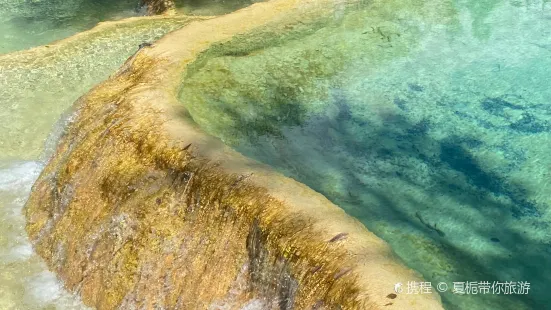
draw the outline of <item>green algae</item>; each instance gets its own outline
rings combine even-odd
[[[317,26],[308,25],[290,35],[271,32],[240,37],[211,49],[189,68],[184,78],[181,98],[196,122],[208,131],[249,154],[264,151],[257,145],[246,145],[252,142],[265,142],[265,136],[276,138],[269,141],[286,162],[279,169],[305,182],[340,204],[363,221],[371,229],[391,243],[402,258],[420,252],[420,256],[408,261],[409,266],[422,271],[431,281],[495,280],[495,273],[491,270],[477,274],[472,269],[483,269],[499,258],[506,262],[509,254],[496,253],[495,249],[482,241],[470,241],[472,245],[484,247],[487,258],[461,256],[461,239],[447,232],[447,239],[439,239],[413,220],[407,218],[418,206],[408,207],[400,220],[418,224],[410,235],[401,223],[392,222],[403,207],[415,201],[431,215],[431,221],[443,222],[446,232],[461,231],[453,223],[457,218],[444,221],[451,209],[460,210],[481,202],[489,206],[505,201],[499,208],[506,209],[511,207],[507,196],[522,198],[524,191],[506,188],[513,177],[526,184],[527,175],[545,174],[540,164],[529,162],[522,163],[522,168],[509,173],[487,173],[509,164],[518,165],[509,157],[524,157],[517,149],[527,148],[529,154],[542,154],[532,144],[544,145],[548,139],[546,132],[546,112],[531,117],[519,111],[527,106],[524,100],[501,97],[510,86],[505,83],[497,83],[483,90],[488,97],[477,94],[446,96],[435,96],[438,80],[431,85],[415,75],[394,77],[387,89],[355,88],[354,81],[393,60],[398,62],[416,50],[425,30],[388,21],[393,15],[381,15],[379,23],[365,17],[367,12],[348,13],[338,22],[323,21]],[[324,112],[328,116],[320,126],[328,127],[321,149],[337,155],[345,149],[371,165],[360,165],[349,158],[334,156],[335,161],[352,162],[358,170],[380,169],[378,179],[360,176],[361,186],[352,186],[333,161],[320,161],[308,166],[292,157],[307,156],[309,144],[303,143],[301,152],[291,153],[288,128],[304,126]],[[442,158],[442,154],[460,154],[450,159],[441,160],[440,165],[455,168],[453,173],[441,172],[441,179],[426,181],[433,166],[415,159],[390,160],[380,165],[373,165],[366,156],[370,147],[379,151],[378,155],[392,157],[392,143],[365,129],[366,125],[400,127],[400,119],[407,125],[393,133],[391,138],[414,139],[418,134],[426,139],[415,139],[415,146],[423,151],[415,154],[429,158]],[[490,199],[469,202],[465,197],[454,198],[464,203],[426,197],[441,194],[429,193],[425,196],[406,195],[419,189],[404,182],[380,180],[395,172],[393,165],[415,167],[408,173],[397,171],[426,188],[433,188],[438,181],[471,194],[486,196]],[[522,308],[531,303],[500,296],[444,296],[449,308],[464,306],[473,309],[490,305]],[[484,1],[479,4],[469,2],[475,13],[473,34],[476,39],[489,40],[495,33],[491,27],[490,12],[499,2]],[[497,135],[483,127],[513,128],[517,131],[537,135],[515,139],[516,147],[503,147],[504,151],[497,152],[486,145],[507,139],[510,133]],[[481,73],[474,68],[451,72],[454,77],[441,83],[464,85],[471,76],[468,71]],[[369,199],[362,194],[368,188],[382,189],[402,199]],[[361,108],[347,100],[348,96],[363,98],[358,92],[374,92],[366,101],[383,103]],[[448,141],[440,145],[437,138],[441,129],[460,133],[461,139]],[[372,225],[370,217],[383,218],[390,216],[392,224],[402,229]],[[461,102],[447,102],[438,109],[432,103],[459,98],[467,102],[480,102],[480,109]],[[379,116],[396,112],[401,106],[408,118],[389,117],[384,124]],[[548,235],[532,228],[537,222],[525,220],[519,226],[529,226],[529,232],[542,234],[537,238],[545,240]],[[477,224],[488,215],[474,212],[464,221]],[[456,117],[463,112],[473,121],[468,126]],[[483,141],[467,137],[463,128],[471,125],[471,133]],[[532,179],[533,192],[543,191],[540,182]],[[543,194],[533,199],[540,204],[549,200]],[[540,259],[541,254],[533,250],[526,258]],[[442,215],[430,205],[448,207]],[[476,237],[490,239],[487,231],[477,232]],[[344,85],[350,86],[347,92],[334,92]],[[314,174],[307,170],[326,170],[330,173]],[[381,142],[386,148],[369,143],[370,139]],[[8,150],[20,150],[27,146],[8,146]],[[499,237],[505,243],[521,239]],[[353,72],[355,66],[367,70],[363,73]],[[516,200],[531,209],[530,201]],[[425,72],[423,66],[416,66],[414,72]],[[453,94],[448,88],[442,87],[439,92]],[[381,204],[388,212],[374,211]],[[540,95],[544,101],[548,93],[541,91]],[[545,156],[538,155],[538,160],[549,161]],[[491,115],[484,118],[478,116],[490,111]],[[524,71],[535,72],[533,68],[522,67]],[[266,157],[256,156],[277,166]],[[490,192],[471,190],[480,187]],[[473,261],[483,266],[468,266]],[[392,77],[392,70],[382,72]],[[535,105],[543,104],[541,100],[534,100]],[[448,126],[434,127],[447,122]],[[430,122],[422,121],[430,115]]]

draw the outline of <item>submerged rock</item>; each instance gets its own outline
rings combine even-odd
[[[141,5],[147,7],[147,11],[149,15],[166,14],[174,13],[175,7],[175,5],[174,0],[141,0]]]
[[[438,294],[394,294],[395,284],[423,280],[396,260],[387,244],[321,195],[305,186],[237,153],[217,139],[201,131],[177,99],[181,78],[199,56],[219,42],[226,42],[236,35],[268,28],[283,31],[298,25],[313,24],[342,9],[331,1],[306,1],[282,0],[255,5],[232,14],[191,24],[169,35],[131,57],[118,72],[77,101],[76,114],[61,140],[54,155],[36,183],[26,207],[27,231],[37,251],[64,282],[68,289],[79,292],[84,302],[99,309],[201,309],[216,307],[236,309],[255,306],[268,309],[385,309],[389,306],[399,309],[441,309]]]

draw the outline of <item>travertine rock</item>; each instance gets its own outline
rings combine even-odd
[[[307,187],[239,154],[199,129],[176,97],[186,69],[198,56],[216,43],[229,41],[233,36],[268,27],[283,32],[295,25],[313,22],[335,11],[334,1],[277,0],[252,6],[229,15],[193,23],[138,51],[117,73],[84,96],[76,104],[77,112],[61,141],[55,154],[36,183],[26,207],[27,231],[38,252],[71,290],[78,291],[84,302],[99,309],[238,309],[252,305],[267,309],[442,309],[437,295],[395,295],[394,283],[422,280],[396,260],[388,246],[340,208]]]

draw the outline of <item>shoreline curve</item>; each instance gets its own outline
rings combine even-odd
[[[193,22],[165,36],[150,47],[143,48],[133,56],[113,75],[77,101],[75,118],[69,125],[54,155],[36,183],[26,207],[27,230],[36,250],[63,281],[69,290],[78,291],[85,303],[100,309],[135,308],[205,309],[222,303],[235,310],[258,299],[266,308],[295,309],[442,309],[438,295],[394,294],[394,283],[423,280],[401,264],[386,243],[367,230],[364,226],[320,194],[305,186],[237,153],[219,140],[204,133],[195,125],[178,99],[182,71],[212,45],[269,24],[282,27],[333,13],[334,1],[275,0],[256,4],[227,15]]]

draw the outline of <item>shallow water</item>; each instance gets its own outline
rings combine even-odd
[[[180,17],[160,20],[142,20],[109,26],[100,31],[88,33],[61,45],[48,47],[0,56],[0,134],[3,138],[0,142],[0,159],[33,160],[42,152],[44,142],[52,130],[52,126],[60,116],[65,111],[82,95],[96,84],[104,80],[125,62],[127,58],[135,53],[142,42],[153,42],[168,32],[181,27],[188,22],[187,18]]]
[[[134,16],[141,16],[145,15],[145,9],[139,7],[139,0],[14,0],[0,0],[0,54],[12,52],[50,43],[89,29],[102,21],[118,20]],[[224,1],[216,0],[196,0],[188,1],[176,0],[177,12],[188,15],[215,15],[226,14],[259,1],[255,0]]]
[[[185,79],[181,97],[197,123],[247,155],[269,164],[320,192],[360,220],[371,230],[388,242],[402,260],[432,282],[434,292],[438,282],[445,282],[450,288],[441,295],[447,309],[546,309],[551,299],[547,291],[551,280],[544,271],[551,268],[550,198],[551,132],[551,3],[547,1],[436,1],[414,14],[414,7],[372,8],[378,15],[369,17],[368,11],[336,17],[333,25],[280,46],[213,57]],[[484,282],[529,281],[529,294],[456,294],[451,292],[455,282]]]
[[[100,21],[119,19],[138,15],[136,0],[120,0],[116,1],[106,0],[42,0],[38,1],[20,0],[0,0],[0,54],[11,52],[49,43],[91,28]]]

